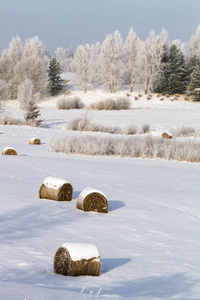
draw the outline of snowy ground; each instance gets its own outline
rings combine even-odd
[[[47,100],[39,104],[46,128],[36,128],[24,126],[0,126],[0,150],[7,146],[12,146],[17,150],[18,156],[0,156],[0,191],[1,230],[0,283],[0,299],[6,300],[95,299],[144,299],[148,300],[169,299],[200,299],[200,200],[200,164],[160,160],[138,159],[127,159],[115,157],[93,157],[56,154],[48,150],[48,140],[53,137],[79,133],[69,132],[64,129],[68,121],[85,114],[87,110],[56,111],[56,100]],[[149,102],[144,96],[136,102],[131,94],[132,109],[125,111],[87,111],[92,121],[102,124],[124,126],[131,123],[138,125],[150,123],[151,132],[158,135],[164,131],[183,126],[200,127],[200,104],[187,102],[182,99],[173,102],[166,98],[160,102],[155,95]],[[58,275],[53,272],[53,258],[60,245],[67,242],[92,243],[98,247],[102,261],[101,277],[82,276],[73,278]],[[70,181],[74,190],[72,202],[64,203],[38,199],[38,192],[43,179],[50,175]],[[107,196],[109,203],[109,210],[108,214],[86,213],[76,209],[76,199],[81,191],[88,186],[99,189]],[[97,90],[84,95],[82,92],[72,92],[77,95],[87,104],[103,98],[111,98],[109,94]],[[19,110],[17,102],[13,101],[7,105],[6,112],[17,117],[23,117],[23,111]],[[35,135],[42,140],[42,145],[29,145],[27,141]],[[125,96],[127,91],[120,91],[118,95]]]

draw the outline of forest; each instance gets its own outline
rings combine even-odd
[[[38,36],[28,38],[24,43],[19,36],[13,37],[9,45],[9,49],[1,49],[0,58],[0,100],[23,98],[24,93],[28,93],[32,100],[57,94],[63,91],[66,85],[61,78],[60,73],[71,72],[76,74],[79,87],[86,93],[89,88],[94,85],[99,85],[103,88],[113,93],[121,89],[124,85],[129,87],[130,93],[138,88],[143,89],[145,93],[155,92],[163,94],[186,94],[190,96],[192,100],[200,100],[200,24],[188,43],[177,40],[170,41],[167,30],[163,29],[160,34],[156,34],[154,30],[151,30],[146,40],[142,41],[131,27],[124,41],[121,35],[117,30],[112,34],[107,35],[102,43],[98,42],[90,45],[85,41],[74,50],[71,44],[67,50],[59,47],[51,54],[48,51],[42,41],[40,41]],[[54,79],[53,81],[54,88],[52,90],[52,74]],[[53,62],[54,68],[50,68]]]

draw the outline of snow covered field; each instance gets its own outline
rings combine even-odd
[[[84,134],[65,130],[67,122],[86,113],[86,109],[63,111],[56,109],[56,100],[46,100],[39,104],[44,124],[43,129],[24,126],[0,126],[0,150],[7,146],[13,147],[17,150],[18,156],[0,156],[0,203],[1,219],[0,294],[0,299],[7,300],[100,299],[144,299],[148,300],[169,299],[200,299],[200,190],[200,164],[172,161],[110,157],[93,157],[57,154],[49,151],[48,143],[51,138],[73,134]],[[182,99],[173,102],[166,98],[160,102],[155,95],[149,102],[144,96],[136,102],[131,94],[132,109],[122,111],[87,111],[87,116],[96,123],[123,127],[131,123],[138,125],[149,124],[152,134],[160,135],[164,131],[184,126],[200,127],[200,104],[187,102]],[[97,277],[84,276],[78,277],[67,277],[53,273],[53,259],[58,247],[67,242],[90,243],[97,245],[102,261],[101,275]],[[58,177],[69,181],[74,186],[73,200],[69,202],[61,202],[39,199],[38,192],[42,181],[49,176]],[[109,210],[107,214],[87,213],[76,209],[76,199],[82,190],[89,186],[100,190],[106,195],[109,202]],[[77,95],[87,104],[106,98],[111,98],[110,94],[98,90],[85,93],[73,91],[73,95]],[[7,103],[6,112],[13,116],[23,118],[23,113],[14,100]],[[29,145],[29,139],[35,136],[40,137],[42,145]],[[125,96],[127,91],[121,91],[116,95]]]

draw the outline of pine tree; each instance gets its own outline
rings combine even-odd
[[[187,90],[187,95],[191,96],[193,100],[198,101],[200,101],[200,67],[198,63],[196,63],[196,65],[193,71],[190,76],[190,81]]]
[[[200,59],[199,59],[195,56],[194,56],[192,57],[188,60],[187,65],[188,77],[190,77],[190,76],[194,70],[196,66],[197,63],[200,67]]]
[[[160,78],[156,85],[155,91],[159,93],[165,94],[168,93],[168,88],[169,72],[169,48],[166,46],[164,46],[164,50],[162,59],[161,60],[161,65]]]
[[[39,117],[40,116],[40,112],[37,107],[37,102],[39,101],[40,97],[40,93],[38,93],[34,94],[33,89],[34,91],[34,87],[32,81],[28,79],[26,79],[22,84],[18,86],[18,96],[19,104],[21,109],[25,110],[24,118],[25,118],[27,126],[28,125],[37,126],[41,126],[43,120],[37,117]]]
[[[43,121],[41,118],[37,118],[42,114],[40,114],[40,110],[38,109],[36,103],[35,105],[35,101],[30,101],[25,113],[24,117],[26,121],[27,126],[28,125],[41,126]]]
[[[67,81],[62,79],[60,75],[62,73],[61,66],[59,62],[60,61],[57,61],[55,57],[53,57],[50,62],[48,71],[48,75],[49,87],[50,93],[54,96],[58,94],[59,94],[59,92],[63,91],[66,86]]]
[[[185,61],[182,52],[174,45],[172,45],[170,49],[169,60],[169,69],[168,88],[168,93],[171,94],[182,93],[186,90],[187,84],[187,71]]]

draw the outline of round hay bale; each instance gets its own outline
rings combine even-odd
[[[29,140],[29,144],[34,145],[40,145],[41,144],[41,140],[38,138],[32,138]]]
[[[79,276],[84,275],[99,276],[101,267],[101,260],[99,252],[96,246],[92,244],[84,243],[66,243],[59,247],[54,257],[54,271],[59,274],[67,276]]]
[[[162,134],[162,138],[165,139],[171,139],[172,137],[172,136],[165,132]]]
[[[11,147],[5,147],[2,151],[2,155],[17,155],[17,153],[15,149]]]
[[[72,186],[69,182],[62,179],[57,178],[53,177],[46,177],[48,178],[44,179],[40,187],[39,192],[39,198],[49,199],[59,201],[70,201],[72,200],[72,196],[73,190]]]
[[[108,202],[106,196],[100,191],[99,190],[88,187],[81,192],[77,199],[77,208],[82,210],[85,211],[92,211],[102,213],[107,213],[108,209]]]

